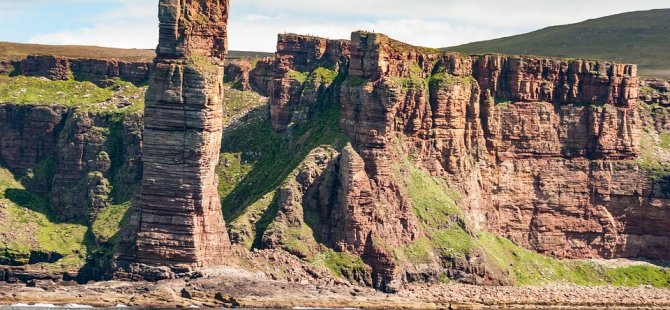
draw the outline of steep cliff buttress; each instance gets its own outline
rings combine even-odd
[[[332,248],[362,257],[373,269],[373,283],[387,290],[400,281],[435,280],[444,272],[448,277],[475,283],[514,283],[513,265],[496,264],[492,233],[510,240],[517,245],[557,258],[598,258],[643,257],[666,260],[670,237],[667,227],[670,211],[667,189],[668,177],[658,177],[643,164],[645,131],[636,66],[584,60],[566,60],[526,56],[485,55],[473,56],[411,46],[376,33],[354,32],[351,41],[334,42],[308,36],[280,35],[275,63],[275,78],[270,86],[272,127],[279,132],[309,121],[312,112],[332,101],[341,108],[340,128],[351,141],[351,147],[336,150],[324,172],[302,171],[318,182],[303,184],[302,198],[298,187],[287,187],[280,198],[280,210],[274,227],[289,227],[286,231],[266,233],[266,246],[284,248],[303,256],[310,251],[291,249],[291,229],[300,228],[320,212],[319,225],[310,227],[320,233],[319,241]],[[324,67],[342,68],[334,82],[318,83]],[[339,51],[326,47],[339,45],[347,48]],[[417,248],[425,255],[417,260]]]
[[[222,96],[223,62],[227,47],[227,22],[229,6],[229,0],[198,1],[194,0],[161,0],[159,4],[160,36],[146,99],[143,154],[144,170],[138,210],[131,221],[137,228],[135,245],[119,258],[119,264],[132,274],[137,273],[145,277],[168,277],[171,271],[187,270],[192,267],[220,265],[228,254],[230,247],[217,190],[218,178],[215,172],[221,146],[222,126]]]
[[[641,257],[666,260],[670,242],[670,234],[666,228],[670,212],[668,196],[663,189],[667,180],[651,178],[635,161],[641,153],[640,141],[643,127],[637,102],[639,85],[635,66],[582,60],[563,60],[496,55],[470,56],[411,47],[378,34],[354,33],[349,81],[342,89],[342,129],[350,135],[355,150],[362,156],[367,177],[378,184],[385,179],[404,156],[427,173],[444,181],[446,186],[460,193],[459,206],[467,212],[465,218],[471,227],[481,227],[508,238],[517,244],[551,256],[563,258],[596,258]]]

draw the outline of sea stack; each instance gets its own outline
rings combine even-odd
[[[160,37],[146,98],[144,136],[142,185],[138,211],[139,215],[134,259],[138,268],[134,272],[155,268],[165,271],[164,275],[191,269],[220,265],[226,257],[230,247],[217,190],[218,178],[215,171],[219,158],[222,133],[223,63],[227,49],[227,23],[230,0],[159,0]]]

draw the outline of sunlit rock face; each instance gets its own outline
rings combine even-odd
[[[127,267],[131,274],[138,274],[146,278],[159,278],[170,277],[171,273],[224,263],[230,248],[217,190],[218,178],[215,173],[220,151],[222,132],[222,102],[223,62],[227,47],[227,21],[229,4],[227,0],[204,1],[188,0],[161,0],[159,4],[160,38],[146,99],[144,135],[143,164],[144,169],[141,192],[136,214],[131,221],[137,231],[135,245],[128,255],[119,259],[135,263]]]

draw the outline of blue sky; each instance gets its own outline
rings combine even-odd
[[[667,0],[561,0],[505,0],[294,0],[231,0],[230,34],[229,38],[231,49],[244,50],[273,51],[275,47],[276,34],[282,32],[293,32],[335,38],[348,38],[351,31],[361,29],[385,33],[393,37],[413,44],[434,47],[443,47],[526,32],[553,25],[571,23],[607,15],[630,11],[669,7]],[[0,41],[5,41],[56,44],[78,44],[133,48],[154,48],[157,41],[157,0],[0,0]]]

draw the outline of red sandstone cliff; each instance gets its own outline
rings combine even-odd
[[[326,79],[313,71],[320,67],[338,73],[340,65],[347,65],[346,61],[349,55],[349,42],[342,40],[331,40],[315,37],[309,37],[292,34],[280,34],[278,42],[274,65],[273,76],[270,86],[270,98],[271,120],[273,126],[276,130],[283,131],[293,122],[300,122],[313,113],[317,104],[316,93],[321,87],[327,87],[334,80]]]
[[[353,281],[393,291],[402,281],[437,281],[443,274],[460,281],[483,284],[510,283],[511,276],[494,264],[481,248],[463,254],[439,248],[426,257],[409,259],[405,250],[440,238],[444,232],[460,231],[459,238],[478,238],[481,231],[491,231],[529,249],[559,258],[597,258],[642,257],[667,260],[670,246],[669,178],[649,168],[648,140],[660,140],[660,134],[670,132],[670,119],[664,110],[667,81],[645,81],[639,90],[635,66],[586,61],[493,55],[471,56],[408,46],[380,34],[356,32],[348,42],[293,35],[280,35],[276,59],[261,61],[255,68],[241,61],[226,66],[239,85],[271,94],[271,123],[276,130],[292,138],[291,127],[316,121],[317,112],[334,104],[340,109],[340,127],[352,144],[342,148],[322,147],[314,149],[277,190],[277,213],[259,239],[261,248],[281,248],[309,261],[326,247],[362,257],[367,266],[345,276]],[[218,160],[219,108],[221,73],[221,23],[214,28],[182,33],[186,41],[164,49],[147,95],[144,193],[121,245],[126,250],[118,259],[126,277],[165,278],[195,267],[216,264],[228,254],[228,237],[220,213],[213,168]],[[114,125],[103,117],[61,108],[2,106],[0,110],[0,163],[16,171],[28,169],[52,156],[56,158],[53,180],[30,180],[26,185],[32,191],[49,194],[54,211],[67,218],[90,215],[107,202],[95,199],[107,194],[105,183],[121,177],[116,183],[132,186],[140,174],[141,116],[133,115]],[[191,17],[211,11],[194,2],[181,11],[163,2],[163,32],[180,28],[171,18],[183,13]],[[61,69],[58,59],[35,68],[36,75],[66,75],[77,66],[67,60]],[[86,65],[84,79],[104,81],[117,73],[104,61],[99,67]],[[122,152],[122,175],[112,174],[109,161],[102,153]],[[109,142],[109,135],[98,129],[112,126],[123,129],[122,141]],[[411,191],[416,178],[426,178],[419,192],[427,201],[418,201]],[[462,211],[429,209],[446,207],[454,200]],[[193,241],[202,237],[210,247]],[[118,151],[118,142],[128,146]],[[130,238],[139,230],[139,240]]]
[[[444,189],[459,192],[458,206],[466,213],[441,224],[446,228],[460,226],[465,232],[483,229],[499,234],[524,247],[559,258],[595,258],[640,257],[668,259],[670,236],[666,228],[670,222],[667,178],[655,178],[636,161],[641,153],[640,140],[644,133],[641,109],[638,105],[639,83],[635,66],[602,62],[494,55],[472,56],[442,52],[410,46],[379,34],[355,32],[350,43],[339,41],[339,46],[346,46],[339,58],[327,53],[329,41],[323,39],[280,34],[271,95],[271,120],[275,129],[281,131],[302,118],[299,111],[316,106],[303,105],[309,79],[301,80],[297,70],[309,78],[328,59],[348,68],[348,77],[335,90],[339,92],[336,99],[341,108],[341,128],[351,139],[352,146],[341,151],[337,168],[338,181],[333,185],[339,194],[322,221],[330,246],[361,256],[374,268],[376,286],[385,287],[402,278],[406,280],[413,267],[398,259],[394,249],[416,243],[426,237],[435,238],[424,219],[412,211],[416,204],[405,189],[409,172],[397,163],[407,160],[432,177],[444,180]],[[504,275],[496,274],[477,253],[471,253],[467,263],[451,257],[440,263],[454,272],[477,275],[469,281],[506,281]]]
[[[101,87],[109,86],[113,79],[120,79],[131,82],[137,85],[147,82],[149,78],[149,63],[140,61],[135,62],[112,59],[89,59],[71,58],[55,56],[29,56],[24,59],[7,63],[4,70],[8,73],[19,75],[43,77],[53,80],[67,80],[71,78],[82,81],[89,81]],[[4,69],[0,69],[0,74],[3,70]]]
[[[24,175],[23,184],[31,191],[48,197],[52,210],[60,219],[71,221],[87,221],[95,216],[99,210],[112,202],[109,196],[112,183],[116,185],[121,198],[131,199],[141,175],[142,127],[142,115],[130,113],[118,119],[114,119],[108,115],[80,111],[76,109],[59,106],[39,106],[4,104],[0,108],[0,129],[3,133],[0,137],[0,163],[17,175]],[[116,166],[112,172],[112,164]],[[115,132],[110,134],[110,128]]]
[[[225,260],[230,247],[217,191],[218,178],[215,172],[218,161],[221,144],[223,110],[222,104],[223,60],[226,54],[227,38],[228,1],[160,0],[159,5],[160,35],[149,87],[146,96],[143,160],[144,168],[140,200],[137,207],[138,212],[132,220],[137,230],[135,245],[127,248],[121,256],[119,265],[126,270],[119,276],[138,276],[153,279],[171,277],[173,272],[184,272],[193,267],[197,268],[222,264]]]

